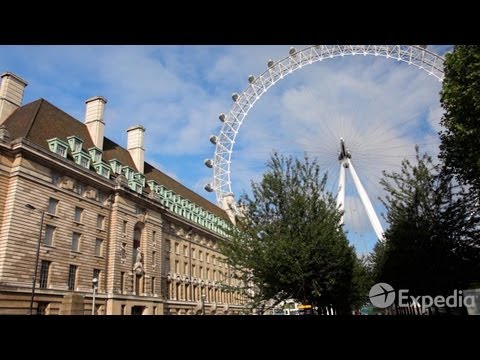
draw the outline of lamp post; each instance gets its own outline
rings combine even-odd
[[[95,297],[98,284],[98,280],[95,276],[92,280],[93,293],[92,304],[92,315],[95,315]]]
[[[205,315],[205,302],[206,296],[203,292],[201,296],[202,302],[202,315]]]
[[[33,305],[35,293],[35,289],[38,267],[39,257],[40,247],[42,235],[43,226],[45,211],[43,210],[39,210],[41,213],[41,218],[39,231],[38,236],[36,252],[35,264],[34,273],[32,284],[32,287],[30,303],[30,315],[33,315]],[[27,204],[24,206],[31,210],[37,210],[34,206],[30,204]]]

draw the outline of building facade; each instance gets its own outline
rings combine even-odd
[[[219,250],[219,244],[225,240],[224,226],[232,225],[231,214],[213,204],[168,176],[145,161],[144,136],[145,129],[140,125],[127,129],[127,147],[123,148],[104,136],[104,111],[107,101],[102,96],[86,100],[86,115],[82,123],[43,99],[22,105],[23,94],[28,82],[9,72],[2,74],[0,92],[0,314],[104,314],[108,315],[151,314],[242,314],[244,300],[238,293],[226,290],[225,285],[234,285]],[[94,288],[93,278],[99,280]]]

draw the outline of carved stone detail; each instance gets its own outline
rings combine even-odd
[[[128,188],[128,182],[126,178],[123,174],[119,174],[115,179],[115,182],[116,184],[122,186],[120,187]]]
[[[63,176],[59,184],[60,188],[61,188],[69,190],[73,190],[74,188],[74,183],[73,179],[70,178],[66,176]]]
[[[97,190],[89,187],[86,191],[85,190],[84,196],[89,199],[96,199],[97,197]]]

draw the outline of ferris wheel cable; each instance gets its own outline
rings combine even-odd
[[[357,163],[364,160],[368,160],[374,162],[378,162],[380,161],[383,165],[384,164],[388,163],[384,161],[381,161],[385,159],[400,160],[396,163],[399,165],[404,158],[413,159],[416,157],[416,153],[414,152],[414,148],[410,147],[406,147],[412,152],[409,154],[389,155],[381,154],[383,153],[377,154],[363,154],[359,155],[355,158]],[[405,148],[402,146],[398,146],[400,147],[393,147],[390,149],[395,149],[399,148],[400,149]],[[420,149],[422,149],[421,146]],[[383,152],[383,150],[380,151]]]
[[[386,128],[383,126],[379,126],[375,127],[375,130],[371,133],[370,134],[373,139],[377,138],[384,134],[389,132],[390,131],[395,130],[399,128],[402,128],[407,124],[414,120],[420,121],[422,119],[421,115],[423,115],[430,111],[430,109],[426,109],[428,110],[423,110],[416,113],[399,123],[394,123],[393,125]],[[377,123],[383,124],[382,120],[379,117]],[[383,130],[383,132],[379,134],[376,133],[380,130]]]
[[[367,167],[369,166],[358,162],[356,162],[357,165],[363,169],[368,175],[365,175],[377,179],[379,182],[381,178],[382,179],[383,175],[383,171],[385,171],[389,173],[394,169],[399,168],[399,162],[386,164],[384,166],[372,167]]]
[[[355,157],[356,162],[358,163],[361,161],[365,160],[369,160],[375,162],[386,158],[389,159],[396,159],[411,158],[415,158],[417,154],[413,153],[414,149],[409,146],[407,147],[412,150],[412,154],[386,155],[382,153],[378,154],[362,154]],[[404,148],[404,146],[399,146],[397,147],[393,147],[387,150],[399,148]]]
[[[413,128],[400,134],[396,134],[389,138],[385,139],[381,139],[381,140],[377,138],[377,141],[366,142],[366,145],[365,145],[361,148],[358,150],[365,150],[365,151],[378,149],[382,144],[388,145],[391,145],[393,141],[399,141],[407,139],[411,135],[418,134],[418,128]],[[413,144],[419,140],[420,139],[410,139],[411,143]],[[387,148],[391,148],[392,147],[388,146]]]
[[[396,159],[401,159],[405,157],[415,157],[415,143],[408,146],[401,145],[389,148],[387,147],[379,147],[375,149],[375,151],[362,152],[358,151],[352,154],[352,159],[355,159],[356,162],[368,161],[374,165],[380,165],[385,163],[384,159],[392,159],[392,161]],[[397,150],[392,153],[390,153],[390,150]],[[409,151],[403,150],[399,153],[401,149],[406,149]],[[397,163],[400,164],[400,162]]]
[[[388,114],[392,114],[394,115],[399,113],[403,113],[403,110],[410,106],[413,100],[414,99],[410,99],[410,100],[406,102],[402,102],[401,106],[398,107],[398,106],[393,109],[385,107],[378,113],[377,113],[375,117],[377,120],[378,118],[377,123],[383,124],[382,118],[383,119],[384,119],[392,116],[385,116]],[[374,102],[372,101],[377,101],[377,98],[372,97],[369,102],[370,103]]]
[[[358,218],[365,218],[366,216],[365,211],[362,204],[359,204],[359,199],[360,198],[357,197],[353,198],[354,202],[355,210],[356,208]],[[358,244],[358,247],[361,247],[363,245],[363,253],[367,253],[369,252],[365,242],[364,229],[362,232],[360,227],[357,232],[357,236],[358,234],[362,240],[363,238],[363,244],[362,243]],[[352,223],[353,225],[353,220]]]
[[[381,136],[391,132],[396,132],[399,134],[395,135],[399,137],[405,136],[405,125],[413,120],[423,123],[424,121],[428,121],[429,120],[424,120],[420,117],[416,117],[422,115],[421,113],[418,115],[416,114],[405,121],[401,122],[402,123],[397,123],[392,126],[387,128],[383,127],[377,127],[375,131],[370,134],[371,139],[377,139],[381,138]],[[416,127],[412,122],[412,127],[407,128],[407,132],[416,131],[418,131],[418,123]],[[381,133],[377,133],[378,129],[382,129],[384,131]],[[367,141],[363,144],[369,144],[371,143]],[[402,129],[404,131],[400,132],[398,130],[398,129]]]
[[[335,134],[332,130],[328,124],[328,122],[324,121],[326,122],[322,122],[324,123],[327,130],[330,134],[331,138],[334,139],[338,138],[338,135],[335,135]]]
[[[329,151],[335,148],[332,142],[319,142],[317,138],[312,133],[311,138],[304,137],[300,137],[301,140],[307,140],[304,142],[308,144],[308,146],[309,150],[314,151],[314,150],[325,151]],[[301,146],[303,145],[305,148],[305,145],[303,144],[296,144]]]
[[[355,153],[367,153],[381,150],[382,149],[389,150],[389,149],[405,147],[411,147],[414,149],[415,144],[424,145],[434,145],[435,143],[434,138],[430,137],[428,139],[422,138],[421,139],[413,137],[418,134],[418,128],[414,128],[409,131],[405,131],[401,134],[396,134],[388,138],[382,139],[378,139],[370,141],[367,140],[364,145],[357,149],[355,149]],[[398,145],[394,145],[396,141]],[[408,141],[408,143],[404,142]]]
[[[418,145],[420,152],[422,152],[432,146],[436,146],[435,149],[438,149],[439,143],[435,142],[430,143],[413,143],[409,145],[401,145],[383,148],[379,147],[373,152],[356,152],[355,160],[358,162],[366,160],[377,162],[380,164],[385,164],[385,159],[397,159],[402,160],[405,158],[412,158],[412,159],[416,157],[415,146]],[[390,151],[396,152],[403,152],[398,154],[389,154]],[[400,164],[400,161],[397,163]]]
[[[418,126],[413,126],[404,130],[405,131],[400,131],[399,130],[398,135],[400,138],[411,137],[412,135],[416,135],[417,138],[414,140],[420,140],[424,138],[426,136],[430,135],[429,133],[425,133],[419,132],[419,126],[421,127],[422,125],[424,126],[425,124],[418,124],[420,125]],[[435,130],[431,130],[428,132],[432,132]],[[418,136],[421,136],[421,138],[418,138]]]

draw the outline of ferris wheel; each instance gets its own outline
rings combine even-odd
[[[205,159],[205,165],[213,170],[213,182],[205,185],[205,190],[209,192],[215,192],[217,202],[220,207],[233,213],[237,211],[232,190],[232,154],[239,131],[247,116],[256,103],[270,88],[288,75],[309,65],[326,60],[348,56],[370,56],[381,57],[408,64],[425,72],[438,81],[443,81],[444,75],[443,66],[444,58],[427,49],[425,45],[314,45],[298,50],[293,47],[289,49],[287,56],[279,61],[268,60],[266,70],[259,76],[248,75],[248,87],[241,93],[232,93],[233,105],[229,112],[220,114],[219,119],[222,124],[220,134],[210,136],[210,142],[216,146],[213,159]],[[330,156],[330,160],[336,163],[336,184],[337,204],[340,210],[345,210],[347,185],[346,176],[350,175],[362,206],[363,213],[366,214],[377,239],[384,240],[384,230],[378,216],[376,209],[367,190],[357,172],[357,164],[362,165],[362,159],[358,158],[361,154],[354,151],[355,140],[349,142],[348,138],[340,133],[334,140],[336,149],[336,156]],[[348,217],[345,212],[341,222],[349,221]],[[356,209],[361,206],[356,204]]]

